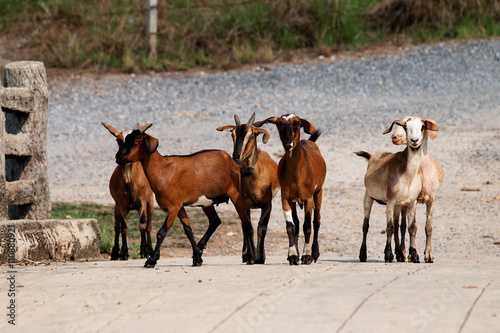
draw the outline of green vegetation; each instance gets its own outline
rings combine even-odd
[[[396,41],[400,45],[453,39],[482,38],[500,35],[500,2],[489,0],[243,0],[158,0],[158,55],[156,60],[149,59],[148,47],[144,37],[144,27],[146,0],[115,0],[93,1],[67,0],[2,0],[2,14],[0,18],[0,32],[27,39],[25,47],[32,53],[33,59],[43,61],[49,67],[108,70],[113,69],[129,72],[145,70],[182,70],[197,66],[227,69],[237,67],[245,63],[270,62],[276,59],[288,60],[297,55],[299,50],[306,49],[314,54],[327,56],[341,50],[354,50],[388,40]]]
[[[111,251],[114,244],[114,205],[102,205],[90,203],[80,204],[58,203],[52,203],[52,218],[57,219],[61,219],[70,218],[74,219],[83,218],[93,218],[97,220],[99,230],[101,239],[101,253],[111,254]],[[139,258],[140,244],[139,218],[137,212],[131,211],[128,216],[127,220],[128,224],[128,236],[129,258],[134,259]],[[186,210],[190,218],[190,222],[195,235],[201,237],[207,229],[208,220],[201,209],[197,209],[187,208]],[[190,245],[184,233],[182,224],[177,220],[167,234],[167,240],[172,246],[190,248]],[[162,210],[156,207],[153,218],[152,236],[153,244],[156,244],[156,233],[164,222],[166,215]]]

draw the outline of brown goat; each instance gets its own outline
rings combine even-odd
[[[299,252],[298,248],[299,222],[295,204],[304,205],[305,214],[303,228],[305,242],[301,260],[302,264],[310,264],[317,261],[320,254],[319,250],[318,237],[320,225],[320,213],[322,201],[323,185],[326,175],[326,164],[315,142],[322,132],[315,129],[313,125],[306,120],[291,114],[286,114],[279,117],[270,117],[265,120],[254,123],[254,126],[259,127],[266,123],[276,124],[285,153],[278,164],[278,175],[281,191],[282,207],[286,223],[286,228],[289,240],[288,260],[291,265],[298,265]],[[311,230],[311,219],[314,208],[314,235],[312,246],[310,242]],[[300,140],[300,131],[302,127],[305,133],[311,134],[310,140]]]
[[[140,161],[161,209],[167,212],[167,218],[157,234],[157,242],[153,253],[145,263],[145,267],[154,267],[160,257],[160,247],[168,231],[178,215],[193,250],[193,266],[202,266],[202,252],[211,235],[221,223],[213,205],[231,200],[235,206],[242,223],[243,232],[248,244],[247,259],[247,264],[254,264],[255,248],[250,237],[252,226],[245,213],[245,208],[239,192],[240,188],[240,171],[238,166],[226,152],[218,150],[203,150],[190,155],[180,156],[161,156],[157,150],[158,140],[144,132],[153,124],[147,124],[137,128],[125,137],[125,141],[116,154],[116,162],[120,165]],[[197,206],[202,208],[209,220],[209,226],[205,234],[197,245],[195,241],[186,211],[184,206]]]
[[[417,199],[417,203],[426,204],[426,222],[425,226],[426,236],[426,245],[424,254],[425,262],[432,263],[434,259],[432,253],[431,239],[432,237],[432,225],[435,201],[444,179],[444,171],[440,163],[429,154],[427,149],[428,137],[435,140],[437,132],[433,131],[425,131],[422,146],[423,151],[421,159],[422,189]],[[393,133],[391,138],[394,145],[407,145],[406,134],[402,127],[398,127]],[[406,209],[402,209],[401,214],[401,249],[403,261],[405,257],[405,245],[406,217]],[[412,117],[405,117],[405,121]],[[395,224],[395,234],[397,231],[397,227]]]
[[[422,190],[422,182],[420,169],[421,165],[422,147],[426,131],[437,131],[438,127],[434,121],[412,117],[406,121],[396,120],[383,134],[389,133],[395,124],[403,127],[407,137],[407,148],[403,151],[392,154],[387,152],[378,152],[372,155],[363,151],[355,153],[359,156],[365,157],[368,161],[368,167],[364,179],[366,189],[363,203],[364,207],[363,238],[362,245],[360,249],[360,261],[365,263],[367,258],[366,239],[369,227],[369,221],[373,200],[386,205],[386,217],[387,221],[386,234],[387,240],[384,252],[386,262],[392,262],[394,258],[392,251],[391,240],[393,233],[395,237],[397,257],[401,255],[398,250],[399,241],[397,233],[394,233],[394,225],[402,209],[406,206],[409,224],[408,228],[410,235],[409,261],[419,262],[419,258],[416,250],[415,239],[417,228],[415,221],[416,200]]]
[[[128,260],[127,234],[128,235],[127,215],[132,210],[136,210],[139,215],[140,223],[139,225],[141,236],[140,254],[141,258],[149,257],[153,251],[152,247],[151,238],[152,219],[154,211],[154,198],[152,190],[146,177],[142,165],[138,162],[121,165],[116,167],[110,179],[109,186],[111,195],[115,202],[114,219],[115,217],[115,237],[114,244],[111,255],[111,260]],[[124,142],[124,137],[131,131],[125,131],[121,132],[107,124],[101,123],[116,138],[119,148]],[[120,233],[122,237],[122,246],[120,252],[119,241]]]
[[[221,126],[216,129],[219,131],[231,131],[234,145],[233,152],[233,158],[243,172],[242,173],[241,195],[242,195],[245,208],[245,212],[249,221],[251,220],[250,213],[250,208],[261,208],[261,215],[257,231],[258,237],[255,264],[265,264],[265,254],[264,243],[271,212],[272,208],[272,200],[279,188],[279,184],[277,172],[277,163],[270,157],[268,153],[257,148],[257,139],[258,135],[263,134],[263,143],[267,143],[270,136],[269,130],[257,128],[252,125],[255,119],[255,114],[254,112],[247,124],[241,124],[238,116],[234,115],[236,126],[232,125]],[[243,261],[246,262],[247,243],[244,238],[243,253]],[[253,238],[253,227],[252,229],[252,240]],[[246,171],[248,174],[243,176]]]

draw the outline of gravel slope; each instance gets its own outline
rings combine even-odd
[[[453,232],[465,236],[471,233],[471,223],[475,237],[473,245],[483,253],[498,256],[499,248],[492,243],[500,240],[499,214],[500,196],[500,39],[456,44],[442,44],[409,48],[392,55],[345,58],[314,65],[276,65],[269,71],[232,72],[188,77],[175,77],[167,75],[84,77],[77,76],[67,80],[50,79],[48,143],[50,188],[53,201],[86,201],[111,203],[107,183],[114,167],[115,139],[100,125],[103,120],[119,129],[132,128],[138,122],[155,124],[148,132],[160,140],[159,151],[163,154],[186,154],[206,148],[217,148],[232,151],[230,134],[216,132],[215,127],[232,123],[235,112],[245,121],[255,110],[257,121],[272,115],[294,113],[323,128],[325,132],[318,142],[327,162],[328,170],[323,209],[323,236],[329,240],[327,249],[356,255],[359,244],[362,216],[363,178],[367,162],[351,153],[361,149],[369,151],[400,149],[390,145],[390,138],[381,134],[393,121],[411,115],[434,119],[441,127],[436,140],[430,143],[430,151],[442,164],[445,170],[445,182],[441,191],[435,215],[435,234],[440,234],[434,245],[445,253],[445,244],[462,245],[463,238],[453,236]],[[275,127],[267,126],[272,131],[269,144],[259,146],[272,154],[282,150]],[[374,206],[375,235],[385,228],[383,208]],[[283,228],[278,199],[270,228]],[[382,253],[384,236],[374,237],[378,245],[369,245],[379,257]],[[419,207],[420,233],[423,238],[424,209]],[[460,191],[463,186],[481,189],[474,192]],[[227,204],[222,210],[232,210]]]

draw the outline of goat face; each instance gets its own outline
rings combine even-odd
[[[139,161],[156,151],[158,144],[158,140],[152,137],[147,134],[145,134],[145,130],[149,128],[153,124],[147,124],[139,127],[128,133],[124,138],[123,144],[119,148],[118,152],[117,152],[115,157],[117,164],[122,165]]]
[[[309,134],[313,134],[315,130],[314,126],[304,119],[300,118],[293,114],[286,114],[279,117],[271,117],[263,121],[258,122],[253,125],[259,127],[266,123],[272,123],[276,125],[280,136],[280,139],[285,150],[291,152],[299,144],[300,140],[300,128],[303,128],[305,132]]]
[[[391,131],[394,124],[400,125],[402,129],[397,129],[392,136],[392,140],[394,144],[406,144],[413,149],[417,149],[421,146],[425,136],[425,130],[428,134],[433,140],[436,136],[436,132],[439,128],[435,121],[427,119],[423,119],[416,117],[407,117],[403,120],[398,120],[394,121],[388,129],[383,133],[386,134]],[[405,134],[401,133],[404,129]]]
[[[396,129],[391,136],[392,142],[395,145],[406,145],[407,141],[406,138],[406,134],[405,130],[401,127],[397,127]]]
[[[236,126],[230,125],[222,126],[217,128],[218,131],[228,131],[232,133],[233,143],[233,159],[238,164],[245,162],[252,154],[256,148],[257,144],[256,141],[258,134],[264,134],[263,139],[263,144],[267,143],[270,136],[269,130],[257,128],[252,125],[255,118],[255,114],[254,112],[247,124],[241,124],[237,115],[235,114]]]

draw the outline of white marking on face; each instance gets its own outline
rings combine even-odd
[[[291,210],[287,211],[283,211],[284,217],[286,222],[291,222],[293,225],[293,221],[292,214]]]
[[[132,130],[125,130],[121,132],[122,135],[124,139],[125,140],[127,136],[131,133],[132,133]]]
[[[196,206],[201,207],[199,206],[206,207],[213,205],[213,201],[204,196],[202,196],[198,198],[196,202],[190,205],[191,206]]]
[[[290,120],[295,117],[297,116],[293,114],[288,114],[290,115],[283,115],[282,118],[288,121],[289,120]]]
[[[420,118],[416,117],[412,118],[410,118],[406,123],[407,141],[410,146],[414,148],[418,148],[421,145],[423,137],[422,134],[422,122]]]

